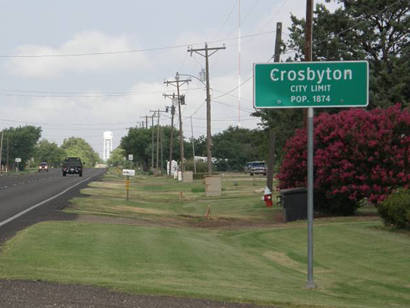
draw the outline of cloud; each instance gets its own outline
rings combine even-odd
[[[119,55],[62,56],[48,57],[43,57],[43,55],[73,55],[87,53],[95,53],[111,51],[120,51],[136,49],[135,45],[130,38],[124,35],[113,37],[97,31],[85,31],[77,34],[70,40],[57,47],[34,45],[23,45],[17,48],[15,55],[20,56],[30,55],[35,57],[23,58],[25,57],[13,58],[5,65],[9,72],[18,76],[34,78],[48,78],[61,76],[67,73],[73,73],[96,72],[118,70],[129,70],[148,65],[148,60],[143,53],[126,53]]]

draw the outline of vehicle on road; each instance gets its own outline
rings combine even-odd
[[[65,176],[68,174],[78,174],[81,178],[83,171],[83,165],[80,158],[78,157],[68,157],[63,161],[62,168],[62,175]]]
[[[251,161],[253,162],[248,162],[245,167],[245,172],[250,174],[252,176],[257,174],[261,174],[266,175],[267,171],[266,164],[264,161]]]
[[[38,167],[38,172],[40,172],[44,171],[48,172],[49,166],[48,168],[48,163],[46,162],[41,162]]]

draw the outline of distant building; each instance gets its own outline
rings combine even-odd
[[[108,160],[113,150],[113,133],[110,131],[105,131],[103,135],[103,160],[106,161]]]

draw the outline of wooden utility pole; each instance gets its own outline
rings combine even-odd
[[[8,173],[9,165],[9,134],[5,135],[7,136],[6,141],[7,139],[6,145],[7,143],[6,159],[6,170]]]
[[[163,112],[168,112],[159,109],[155,111],[150,110],[150,112],[154,112],[154,117],[156,113],[157,119],[157,128],[156,147],[156,162],[155,166],[158,171],[160,167],[161,169],[161,174],[162,172],[162,165],[161,163],[161,167],[159,162],[160,160],[160,121],[160,113]]]
[[[205,71],[206,77],[206,91],[207,113],[207,157],[208,171],[208,175],[212,175],[212,156],[211,149],[212,145],[211,126],[211,100],[210,95],[209,72],[209,57],[219,50],[227,48],[225,46],[219,47],[215,47],[209,48],[206,42],[205,44],[205,48],[196,49],[188,48],[188,52],[192,53],[196,53],[204,57],[205,57],[206,73]]]
[[[2,169],[2,159],[3,143],[3,137],[4,133],[2,130],[1,134],[0,145],[0,174],[3,170]]]
[[[145,127],[147,130],[148,126],[148,117],[150,116],[146,115],[145,116],[141,116],[141,118],[145,118]],[[144,127],[144,125],[141,126]]]
[[[160,128],[160,111],[158,108],[157,115],[157,134],[156,151],[156,168],[158,172],[159,164],[159,148]]]
[[[194,174],[196,174],[197,171],[196,170],[195,152],[194,138],[193,133],[193,127],[192,116],[190,117],[191,123],[191,141],[192,145],[193,159]]]
[[[180,155],[181,161],[180,166],[182,179],[183,181],[184,173],[184,146],[182,120],[181,106],[182,102],[184,104],[182,101],[183,96],[180,95],[180,86],[181,86],[188,83],[192,80],[190,79],[181,80],[179,74],[177,71],[175,78],[175,80],[168,80],[164,82],[167,85],[171,84],[172,85],[176,86],[177,90],[177,100],[178,104],[179,120],[179,133],[180,151]]]
[[[151,127],[152,139],[152,143],[151,160],[151,167],[153,171],[154,168],[154,127],[153,129],[154,124],[154,120],[155,112],[154,112],[151,117],[152,122]]]
[[[275,144],[275,134],[272,128],[271,128],[269,132],[269,142],[268,140],[269,148],[268,152],[267,171],[267,183],[266,185],[272,193],[273,187],[273,172],[274,166]],[[281,40],[282,27],[282,23],[279,21],[276,25],[276,32],[275,47],[274,62],[280,62]]]
[[[173,156],[173,140],[174,122],[175,108],[174,104],[176,97],[174,92],[172,95],[164,94],[162,95],[166,98],[169,97],[171,98],[171,122],[170,141],[169,159],[169,163],[168,172],[171,177],[172,164]]]

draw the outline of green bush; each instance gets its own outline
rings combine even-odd
[[[196,161],[196,172],[199,173],[204,173],[208,171],[208,166],[206,162],[198,161]],[[185,170],[188,171],[194,171],[194,166],[192,158],[191,160],[187,160],[185,163]]]
[[[378,211],[383,220],[386,225],[392,225],[398,228],[410,228],[410,189],[399,189],[394,192],[388,196],[385,200],[378,205]]]
[[[199,187],[193,187],[191,188],[191,192],[196,193],[200,193],[205,192],[205,187],[201,186],[197,186]]]

